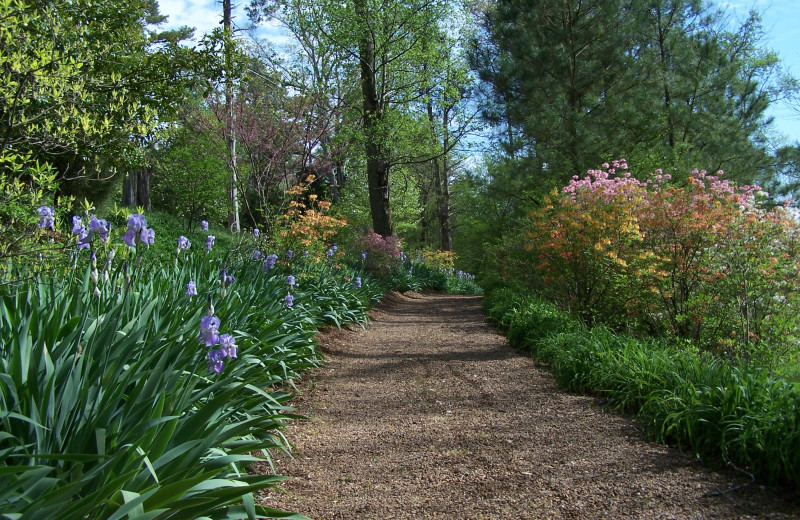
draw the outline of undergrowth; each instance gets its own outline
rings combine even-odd
[[[772,377],[764,370],[744,365],[737,365],[689,348],[681,349],[656,340],[642,340],[612,333],[605,327],[587,328],[552,304],[531,295],[507,288],[499,288],[488,293],[484,303],[487,315],[505,331],[512,345],[530,350],[535,358],[549,365],[559,385],[569,390],[601,396],[617,409],[641,417],[650,436],[658,441],[673,444],[710,464],[725,462],[730,463],[773,485],[800,488],[800,389],[785,380]]]

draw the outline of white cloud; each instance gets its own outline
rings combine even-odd
[[[168,17],[166,28],[175,28],[183,26],[195,27],[198,37],[218,26],[221,20],[222,12],[222,8],[221,3],[207,0],[160,0],[159,3],[160,12]]]

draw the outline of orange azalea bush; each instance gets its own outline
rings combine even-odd
[[[575,178],[560,192],[552,193],[537,210],[529,215],[517,246],[515,272],[526,271],[526,282],[591,324],[602,322],[635,332],[663,335],[686,340],[726,357],[767,360],[795,349],[800,339],[800,322],[794,309],[798,303],[798,249],[800,245],[800,227],[785,208],[764,209],[755,202],[758,186],[737,186],[703,171],[694,171],[685,186],[671,185],[669,177],[658,170],[653,178],[643,183],[631,176],[623,160],[590,172],[584,179]]]
[[[333,238],[341,229],[347,226],[347,222],[343,219],[328,215],[332,203],[323,200],[319,200],[317,195],[310,192],[310,185],[314,180],[314,175],[309,175],[304,181],[288,190],[286,194],[291,197],[288,210],[278,218],[278,227],[277,236],[282,245],[287,249],[292,249],[296,251],[309,251],[309,258],[319,261],[323,258]]]

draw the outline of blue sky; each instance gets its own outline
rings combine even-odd
[[[714,3],[727,9],[741,21],[752,7],[761,12],[766,35],[765,45],[777,53],[786,69],[794,76],[800,78],[800,0],[721,0]],[[221,21],[221,0],[158,0],[162,14],[169,16],[168,26],[187,26],[196,27],[198,35],[217,27]],[[772,111],[775,121],[774,128],[790,142],[800,141],[800,107],[794,108],[784,105],[777,105]],[[243,7],[247,0],[233,1],[239,7],[235,20],[243,25],[247,22]],[[280,32],[276,28],[267,29],[276,39]]]

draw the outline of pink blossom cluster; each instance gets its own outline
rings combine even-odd
[[[562,191],[570,196],[573,202],[587,202],[586,197],[592,198],[599,195],[604,202],[609,203],[622,200],[630,202],[639,201],[647,205],[651,195],[660,191],[666,187],[672,176],[660,169],[656,170],[650,179],[641,181],[631,175],[625,158],[602,164],[601,169],[589,169],[585,178],[580,178],[576,175]],[[738,186],[725,179],[720,179],[724,173],[721,169],[714,175],[709,175],[707,171],[695,169],[690,172],[689,184],[696,188],[697,202],[704,203],[712,199],[734,197],[744,210],[754,209],[755,196],[762,188],[757,185]]]
[[[394,236],[384,237],[370,230],[360,238],[360,249],[368,254],[364,258],[367,269],[375,273],[388,271],[392,264],[396,263],[401,257],[402,253],[400,249],[401,241],[398,237]]]
[[[629,201],[640,198],[646,192],[647,184],[640,181],[632,176],[628,169],[628,165],[626,159],[612,160],[612,164],[604,163],[601,169],[591,169],[587,171],[587,176],[581,179],[577,175],[572,178],[568,185],[563,188],[563,193],[568,194],[574,202],[578,202],[580,196],[587,194],[600,195],[605,202],[617,200],[620,196]],[[659,174],[662,179],[665,177]]]

